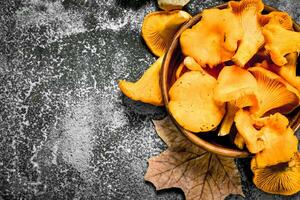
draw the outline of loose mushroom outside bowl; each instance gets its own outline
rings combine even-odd
[[[175,81],[175,73],[179,65],[183,60],[184,57],[181,51],[179,40],[180,36],[184,30],[190,28],[194,25],[201,20],[202,13],[199,13],[192,18],[185,24],[184,24],[176,34],[164,58],[161,73],[161,84],[164,101],[167,110],[172,120],[176,125],[181,132],[192,142],[202,148],[210,152],[224,156],[238,158],[252,156],[247,150],[241,150],[236,147],[232,142],[235,130],[227,136],[223,137],[218,136],[216,131],[213,131],[205,133],[193,133],[184,129],[184,128],[179,125],[173,117],[168,107],[169,101],[169,95],[168,93],[170,88]],[[297,111],[293,112],[290,118],[291,126],[295,131],[298,129],[300,122],[300,113],[297,109]],[[267,13],[278,10],[269,6],[265,5],[263,13]],[[293,26],[295,31],[300,32],[300,26],[294,22]],[[221,9],[227,8],[227,3],[214,7]]]

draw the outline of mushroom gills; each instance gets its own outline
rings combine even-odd
[[[147,15],[144,19],[142,27],[142,36],[148,47],[152,53],[159,57],[166,53],[167,49],[171,43],[176,33],[179,29],[181,25],[188,21],[191,17],[188,13],[184,11],[180,11],[176,10],[177,11],[159,11],[153,12]]]
[[[294,155],[291,161],[285,163],[281,163],[276,165],[263,168],[257,168],[257,167],[253,159],[251,162],[251,169],[254,175],[253,178],[253,182],[257,187],[265,192],[273,194],[287,195],[291,195],[295,194],[300,191],[300,154],[299,152]]]

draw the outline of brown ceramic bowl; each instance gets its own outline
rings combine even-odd
[[[161,81],[162,91],[165,105],[168,112],[171,118],[181,132],[191,141],[195,144],[204,149],[210,152],[224,156],[237,158],[240,157],[247,157],[251,154],[247,151],[238,149],[233,143],[233,134],[229,134],[228,136],[218,137],[216,132],[212,131],[208,133],[193,133],[186,130],[178,124],[169,111],[168,105],[169,103],[169,97],[168,92],[170,88],[174,82],[175,73],[179,65],[183,60],[183,56],[179,42],[179,38],[183,31],[191,27],[200,21],[202,13],[199,13],[186,23],[181,28],[177,33],[174,38],[166,54],[164,59],[161,74],[162,72]],[[298,129],[300,116],[298,111],[291,119],[291,125],[293,129]],[[277,9],[265,5],[263,13],[268,13]],[[294,29],[300,33],[300,26],[294,22]],[[214,7],[216,8],[223,9],[227,7],[227,3]]]

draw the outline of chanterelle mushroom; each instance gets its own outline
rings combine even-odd
[[[180,64],[177,69],[175,75],[176,80],[186,72],[190,70],[184,65],[184,62],[183,62],[181,63]]]
[[[264,143],[264,141],[260,138],[263,134],[255,128],[255,121],[252,117],[250,113],[241,109],[236,113],[236,114],[234,119],[236,127],[241,137],[243,138],[249,152],[253,153],[257,153],[261,151],[265,148]]]
[[[286,163],[280,163],[280,164],[263,168],[257,168],[255,160],[252,160],[251,164],[251,168],[254,174],[253,181],[256,186],[260,189],[266,192],[274,194],[287,195],[292,195],[300,191],[300,153],[296,153],[292,159],[292,160]]]
[[[184,64],[189,70],[194,71],[202,71],[203,73],[203,70],[201,66],[191,57],[186,57],[184,60]]]
[[[174,36],[182,24],[189,20],[192,17],[188,13],[184,11],[180,11],[176,10],[171,12],[165,11],[159,11],[153,12],[147,15],[144,19],[142,27],[142,36],[150,50],[157,56],[161,56],[165,53],[171,42]]]
[[[217,127],[221,120],[225,112],[224,103],[222,103],[215,101],[213,95],[213,91],[216,85],[216,81],[213,77],[206,73],[202,73],[199,71],[190,71],[183,74],[173,85],[169,91],[170,100],[169,105],[169,109],[175,119],[181,126],[187,130],[194,132],[206,132],[212,130]]]
[[[221,10],[217,9],[208,9],[203,11],[201,21],[199,22],[190,29],[185,30],[181,35],[180,40],[182,51],[184,55],[193,57],[203,68],[208,64],[211,68],[220,63],[226,61],[230,60],[234,53],[237,48],[238,41],[242,36],[242,31],[240,28],[239,22],[236,16],[232,13],[230,9],[225,9]]]
[[[217,86],[215,90],[215,96],[216,100],[223,102],[234,102],[237,107],[241,108],[249,106],[253,106],[257,104],[256,94],[257,92],[257,82],[254,76],[250,72],[243,68],[234,65],[232,66],[227,66],[222,69],[218,77],[217,82]]]
[[[234,144],[240,149],[244,149],[245,144],[245,140],[244,139],[241,135],[241,134],[237,132],[237,133],[234,139]]]
[[[261,168],[268,166],[276,165],[276,164],[290,161],[294,154],[297,150],[298,146],[298,140],[294,133],[290,127],[288,127],[289,122],[286,117],[279,113],[276,113],[267,117],[256,120],[263,127],[259,131],[261,135],[259,139],[263,141],[264,146],[263,150],[257,153],[253,159],[253,162],[256,162],[256,167]]]
[[[122,79],[119,83],[119,87],[124,94],[130,98],[137,101],[140,101],[158,106],[162,106],[163,102],[160,85],[160,71],[163,59],[163,55],[151,66],[147,69],[143,75],[138,81],[134,83],[123,80]]]
[[[226,103],[226,113],[224,119],[222,121],[218,135],[220,136],[224,136],[229,134],[233,123],[234,122],[234,118],[235,114],[239,109],[237,106],[230,102]]]
[[[294,109],[299,105],[299,92],[280,77],[274,73],[268,70],[261,67],[256,66],[248,69],[256,78],[258,87],[258,91],[257,95],[259,102],[259,109],[254,111],[252,109],[252,113],[259,117],[270,111],[275,112],[277,111],[285,114],[290,112]]]
[[[257,167],[260,168],[273,165],[284,162],[288,162],[297,150],[298,142],[297,138],[292,130],[288,125],[289,121],[286,117],[279,113],[277,113],[268,117],[258,119],[252,116],[250,112],[242,110],[239,110],[236,114],[234,119],[238,133],[242,136],[249,151],[256,154],[254,158]]]
[[[158,4],[161,9],[166,10],[175,10],[180,9],[187,4],[190,0],[158,0]]]
[[[291,18],[288,13],[284,12],[276,11],[272,11],[274,12],[271,12],[266,15],[260,15],[259,20],[260,22],[263,26],[270,23],[271,24],[278,24],[282,26],[284,28],[290,30],[292,30],[293,24],[293,22]]]
[[[300,33],[285,29],[285,28],[278,24],[270,23],[272,24],[267,24],[263,29],[263,33],[265,40],[265,49],[270,52],[270,55],[272,60],[276,65],[281,66],[285,65],[287,63],[287,59],[284,56],[290,53],[296,52],[300,52]]]
[[[253,75],[245,69],[237,66],[225,66],[221,71],[218,77],[217,82],[217,86],[215,90],[215,99],[222,102],[227,102],[227,112],[224,119],[223,119],[219,133],[220,137],[229,134],[231,127],[233,123],[235,114],[239,108],[243,108],[246,107],[251,106],[257,109],[258,103],[256,96],[257,90],[257,83]]]
[[[240,21],[241,28],[243,31],[243,36],[241,40],[236,53],[232,59],[237,65],[243,66],[250,60],[264,43],[264,38],[262,32],[262,28],[259,22],[259,16],[264,7],[264,6],[261,0],[243,0],[239,2],[231,1],[228,4],[232,11],[237,17]],[[232,30],[235,31],[237,30]]]
[[[300,77],[298,76],[296,76],[296,71],[297,63],[298,53],[291,53],[285,56],[288,62],[283,66],[278,66],[272,63],[269,63],[265,62],[260,65],[262,65],[266,68],[274,72],[283,78],[290,84],[294,87],[299,91],[300,91]]]

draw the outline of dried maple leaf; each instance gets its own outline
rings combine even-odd
[[[151,158],[148,160],[149,166],[144,178],[148,181],[152,182],[158,190],[176,187],[177,188],[181,188],[185,194],[187,200],[191,199],[208,200],[223,199],[231,193],[238,194],[242,194],[239,173],[232,158],[222,157],[208,152],[195,145],[185,138],[177,129],[168,117],[159,121],[153,121],[158,134],[164,141],[168,145],[168,149],[159,155]]]

